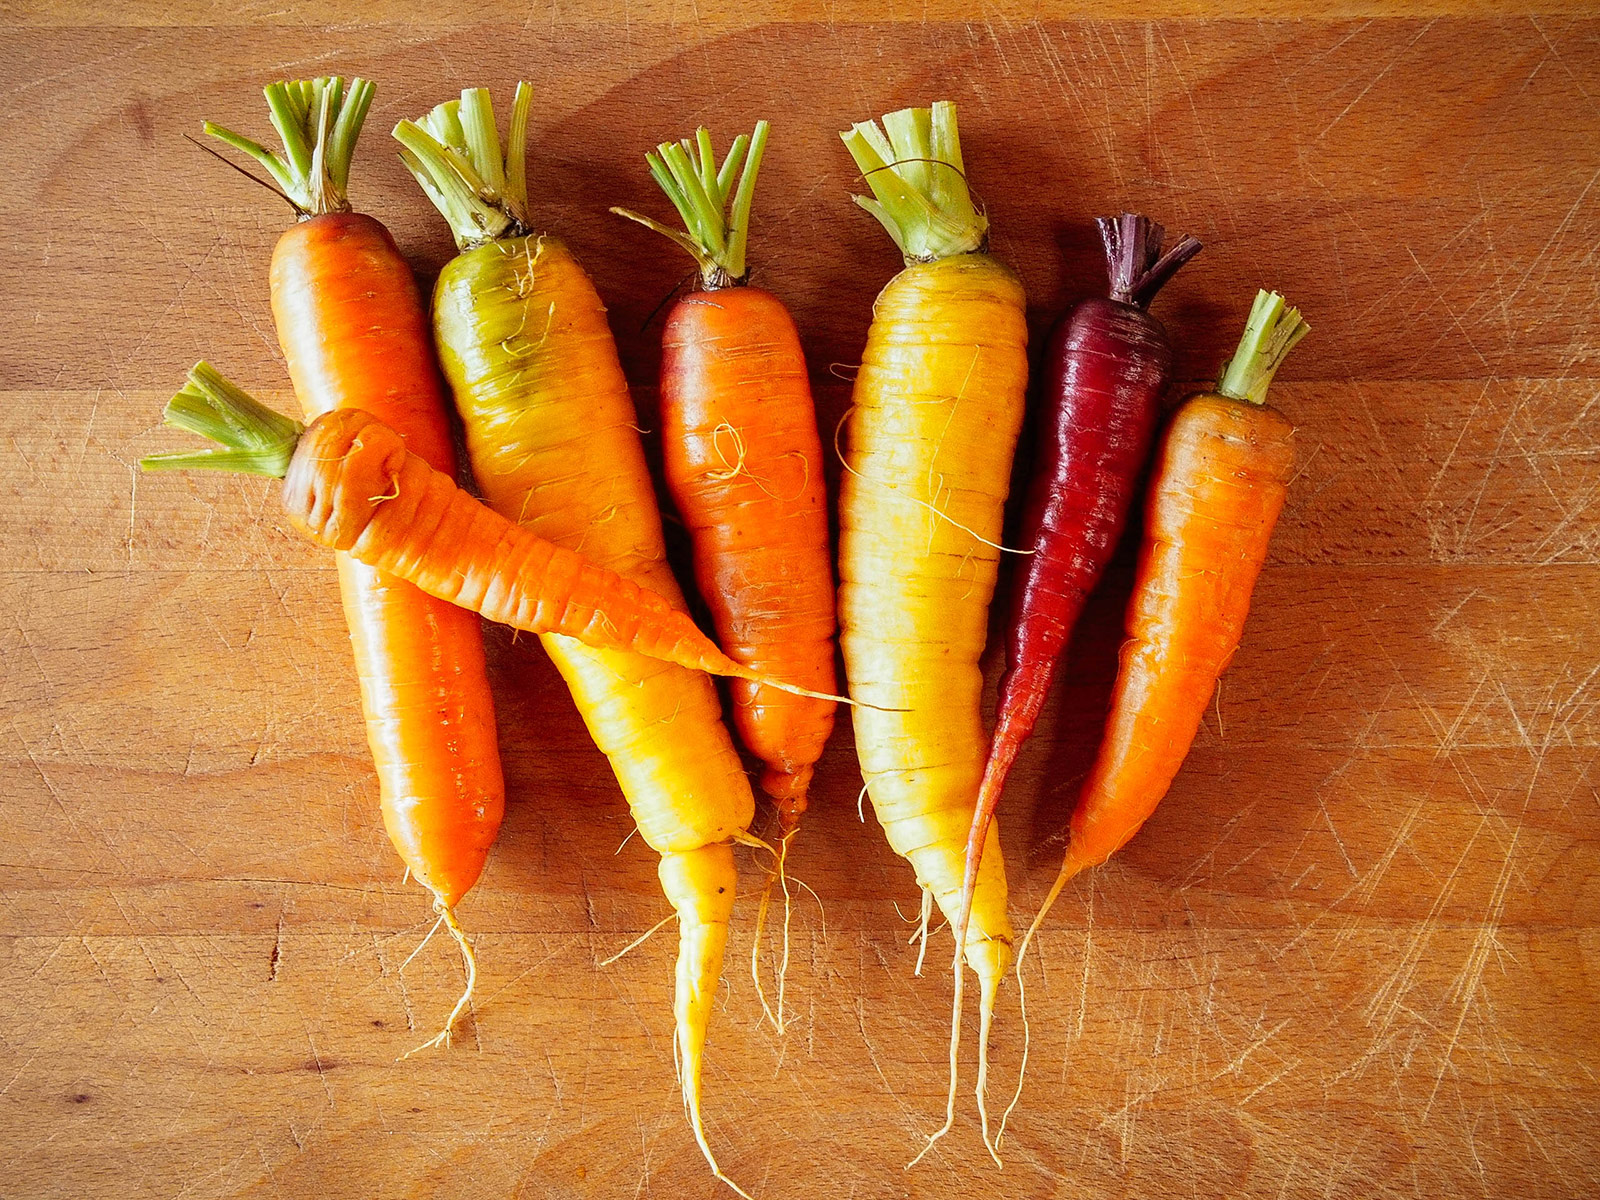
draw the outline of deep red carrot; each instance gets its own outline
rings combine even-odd
[[[1020,547],[1028,552],[1012,597],[1007,637],[1007,670],[1001,679],[996,726],[967,843],[962,905],[956,934],[961,945],[986,837],[1016,755],[1034,728],[1071,630],[1121,537],[1139,474],[1148,456],[1163,392],[1170,380],[1172,355],[1166,331],[1145,307],[1169,278],[1202,247],[1188,235],[1162,255],[1163,227],[1137,214],[1098,219],[1110,278],[1109,298],[1085,300],[1065,314],[1054,329],[1047,350],[1044,399],[1036,432],[1040,455],[1025,502]]]

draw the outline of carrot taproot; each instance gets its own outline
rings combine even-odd
[[[503,149],[489,93],[476,87],[395,130],[406,164],[449,224],[461,252],[442,269],[434,296],[434,338],[465,429],[468,456],[487,503],[502,515],[657,592],[681,612],[685,606],[666,557],[661,521],[633,406],[601,299],[585,270],[561,239],[534,230],[527,189],[525,144],[531,89],[523,82],[516,88]],[[694,1137],[716,1176],[725,1178],[708,1144],[702,1118],[702,1069],[713,995],[720,976],[736,887],[730,838],[742,838],[755,810],[750,785],[725,725],[715,687],[703,674],[623,651],[590,648],[557,633],[540,638],[597,745],[606,754],[644,841],[661,856],[659,877],[678,919],[679,951],[675,976],[675,1064]]]
[[[822,455],[804,356],[794,321],[778,297],[747,282],[746,254],[753,193],[769,130],[762,120],[750,135],[738,135],[720,167],[716,165],[709,131],[702,127],[693,139],[663,143],[645,157],[651,173],[681,214],[687,231],[680,232],[623,207],[611,210],[660,233],[689,252],[699,266],[701,286],[678,299],[665,317],[659,398],[666,481],[691,538],[695,576],[722,646],[734,660],[820,691],[834,691],[835,604]],[[752,972],[763,1007],[781,1034],[784,1024],[790,897],[784,866],[814,771],[834,724],[834,704],[741,681],[732,682],[734,724],[745,746],[764,764],[759,784],[777,805],[779,850],[760,902],[752,951]],[[757,965],[772,881],[783,884],[783,946],[777,969],[776,1012],[766,1005]]]
[[[1185,759],[1221,674],[1238,649],[1253,590],[1286,495],[1294,458],[1293,425],[1265,401],[1270,382],[1287,354],[1310,330],[1299,314],[1275,292],[1258,291],[1237,353],[1224,368],[1215,391],[1193,395],[1179,406],[1160,440],[1146,503],[1144,535],[1105,735],[1071,817],[1063,866],[1024,938],[1017,957],[1018,982],[1028,946],[1067,882],[1080,872],[1104,862],[1136,834],[1162,800]]]
[[[1110,277],[1110,296],[1077,303],[1055,326],[1046,349],[1044,396],[1038,415],[1039,459],[1025,499],[1019,545],[1029,551],[1013,590],[1007,626],[1007,667],[1000,681],[995,728],[966,845],[963,904],[954,929],[959,940],[965,928],[985,839],[1015,758],[1034,728],[1077,617],[1115,550],[1156,429],[1160,401],[1170,379],[1173,352],[1162,324],[1145,307],[1172,275],[1201,248],[1196,238],[1184,237],[1162,255],[1163,228],[1140,215],[1098,219]]]
[[[879,294],[849,413],[840,502],[840,628],[851,697],[881,706],[853,709],[857,751],[873,807],[893,849],[911,861],[920,885],[953,924],[961,902],[965,846],[987,747],[981,715],[982,677],[979,665],[997,571],[1003,505],[1024,408],[1027,367],[1023,288],[1012,270],[985,252],[988,224],[968,194],[953,103],[943,102],[857,125],[841,135],[874,195],[856,198],[891,234],[908,264]],[[1011,959],[1012,934],[996,827],[991,825],[974,892],[967,937],[957,944],[946,1116],[928,1147],[954,1123],[965,958],[980,985],[978,1101],[986,1146],[989,1142],[985,1094],[988,1040],[998,986]]]
[[[302,218],[279,238],[270,263],[273,316],[295,390],[308,418],[348,405],[373,413],[401,433],[411,451],[444,473],[455,470],[455,457],[420,294],[408,266],[383,224],[352,210],[346,195],[351,157],[375,89],[367,80],[331,78],[274,83],[264,90],[274,124],[283,141],[283,154],[208,122],[205,130],[262,163]],[[480,624],[474,616],[341,553],[338,573],[386,830],[412,875],[427,888],[466,961],[467,985],[436,1041],[445,1041],[470,1000],[476,972],[475,957],[454,910],[480,876],[504,814],[504,788]]]

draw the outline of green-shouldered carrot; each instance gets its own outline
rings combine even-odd
[[[583,267],[559,238],[535,231],[527,190],[525,147],[531,89],[517,86],[503,152],[489,93],[478,87],[395,129],[406,163],[449,224],[461,252],[443,267],[434,295],[434,331],[445,372],[463,421],[470,465],[490,507],[515,522],[683,606],[666,554],[659,513],[637,426],[638,421],[600,297]],[[553,632],[541,638],[596,743],[607,756],[645,842],[661,856],[660,879],[679,921],[674,1043],[684,1101],[697,1142],[719,1178],[701,1118],[702,1067],[714,994],[721,971],[736,887],[731,839],[742,839],[755,811],[750,786],[725,725],[715,687],[703,674],[625,651],[595,649]]]

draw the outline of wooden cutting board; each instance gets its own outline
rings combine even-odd
[[[948,940],[913,978],[913,876],[857,811],[858,776],[847,730],[830,747],[793,867],[814,892],[795,907],[788,1035],[764,1027],[749,976],[753,906],[741,903],[711,1039],[706,1083],[711,1138],[731,1176],[760,1196],[1580,1196],[1600,1189],[1596,797],[1600,495],[1600,23],[1570,15],[1499,15],[1443,0],[1388,18],[1374,6],[1297,4],[1228,20],[1188,3],[960,4],[531,4],[495,16],[460,0],[319,7],[74,3],[1,5],[0,226],[0,712],[10,733],[0,754],[0,1197],[721,1196],[688,1136],[671,1071],[670,931],[607,968],[595,966],[668,911],[612,780],[535,642],[489,633],[511,806],[488,872],[462,910],[484,964],[473,1018],[451,1051],[395,1060],[436,1028],[462,984],[459,963],[442,937],[417,954],[431,916],[384,839],[329,559],[291,537],[262,482],[137,476],[135,458],[181,440],[158,427],[161,402],[202,353],[272,400],[288,401],[266,299],[266,260],[287,210],[182,140],[206,117],[266,134],[259,86],[284,74],[363,73],[381,82],[352,189],[428,275],[452,253],[444,229],[393,155],[387,129],[467,84],[535,84],[531,183],[538,217],[569,240],[598,280],[649,427],[659,327],[645,323],[685,265],[606,206],[664,209],[642,166],[646,146],[706,122],[724,139],[764,115],[774,123],[752,242],[759,280],[791,303],[811,357],[825,428],[843,412],[875,292],[898,266],[887,238],[848,201],[854,171],[833,133],[853,120],[942,96],[959,100],[972,183],[994,220],[994,249],[1023,275],[1036,339],[1065,305],[1102,287],[1092,216],[1136,208],[1208,244],[1155,306],[1179,343],[1183,379],[1210,379],[1259,284],[1285,290],[1315,328],[1275,392],[1299,427],[1301,464],[1242,647],[1173,793],[1134,843],[1063,896],[1029,971],[1032,1070],[998,1172],[983,1153],[967,1091],[957,1129],[913,1172],[902,1170],[943,1106]],[[1003,812],[1016,915],[1030,917],[1059,862],[1060,833],[1099,732],[1129,580],[1126,558],[1092,605]],[[1013,987],[995,1033],[997,1094],[1008,1092],[1023,1045]]]

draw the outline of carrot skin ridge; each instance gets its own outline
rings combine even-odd
[[[792,318],[778,299],[762,289],[743,286],[689,294],[675,303],[664,330],[660,409],[666,476],[673,499],[691,534],[696,580],[728,657],[756,671],[822,692],[836,691],[834,656],[835,609],[821,450],[804,358]],[[804,809],[807,784],[833,726],[835,704],[736,679],[731,685],[734,723],[744,744],[763,762],[762,787],[776,800],[786,831]]]
[[[339,575],[387,832],[414,876],[452,909],[479,878],[504,813],[504,789],[481,631],[478,620],[400,580],[341,555]],[[384,226],[367,215],[340,213],[313,217],[286,230],[273,253],[271,282],[274,318],[295,389],[308,418],[346,406],[369,412],[401,431],[411,451],[447,472],[455,469],[442,392],[420,296],[407,265]]]

